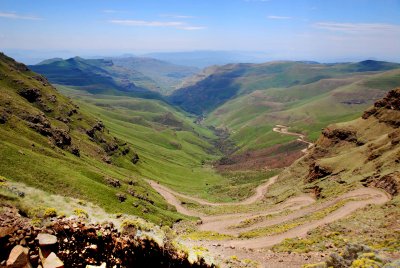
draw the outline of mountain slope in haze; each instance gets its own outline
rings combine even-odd
[[[215,65],[220,65],[232,63],[243,63],[241,62],[250,63],[248,62],[254,63],[263,62],[267,60],[267,56],[264,52],[259,52],[233,51],[198,51],[176,52],[167,52],[149,53],[144,56],[158,59],[180,65],[190,66],[194,66],[200,68],[204,68],[208,66]]]
[[[387,192],[391,196],[391,200],[387,204],[370,206],[360,210],[350,217],[317,229],[308,236],[306,242],[299,239],[292,239],[285,242],[276,249],[291,248],[304,248],[305,242],[309,248],[324,248],[325,244],[334,243],[338,247],[344,247],[345,243],[360,243],[368,245],[374,249],[381,249],[389,251],[398,252],[400,248],[400,235],[398,231],[400,212],[399,208],[400,200],[400,87],[391,91],[382,99],[377,101],[372,108],[365,111],[361,118],[348,122],[335,124],[324,128],[314,147],[308,154],[282,173],[272,191],[274,197],[290,196],[297,192],[304,192],[313,194],[318,199],[332,198],[351,190],[366,187],[375,187]]]
[[[94,94],[127,95],[138,97],[158,99],[162,97],[155,91],[158,87],[153,81],[139,72],[125,69],[121,67],[115,66],[111,60],[97,59],[85,59],[78,57],[65,60],[51,59],[36,65],[28,66],[34,71],[46,76],[51,83],[72,86],[78,89],[87,91]]]
[[[186,173],[196,167],[199,174],[202,167],[200,160],[211,156],[205,152],[210,147],[200,134],[194,134],[192,128],[175,115],[160,117],[155,130],[148,128],[146,133],[134,133],[145,129],[136,128],[127,133],[123,131],[118,132],[113,129],[120,129],[125,122],[114,120],[100,121],[94,111],[84,106],[79,107],[68,98],[59,93],[45,78],[31,71],[25,66],[2,54],[0,60],[0,176],[10,181],[22,183],[49,193],[82,199],[98,205],[110,213],[120,212],[139,216],[157,223],[163,222],[168,224],[183,218],[174,209],[168,206],[163,198],[159,195],[144,181],[143,177],[151,178],[164,173],[161,166],[170,172],[170,176],[163,176],[164,180],[180,173]],[[160,156],[171,159],[175,157],[177,162],[171,161],[164,166],[157,163],[163,160]],[[145,143],[140,139],[153,133],[159,140],[150,140]],[[177,124],[183,131],[169,129],[171,124]],[[150,149],[140,148],[145,144],[153,144]],[[169,134],[156,136],[157,130]],[[187,169],[178,169],[184,161]],[[127,97],[119,97],[129,105]],[[166,115],[170,108],[164,104]],[[150,107],[151,99],[143,107]],[[121,117],[123,114],[115,113],[114,116]],[[148,155],[148,150],[152,150],[152,156]],[[199,136],[194,142],[192,136]],[[24,198],[30,199],[28,192]],[[32,206],[40,206],[32,201]],[[118,135],[111,134],[111,129]],[[136,119],[131,115],[130,119]]]
[[[170,97],[170,102],[178,106],[187,111],[198,115],[208,113],[224,103],[241,95],[248,94],[257,90],[264,90],[270,88],[282,88],[305,85],[324,79],[341,77],[368,72],[379,72],[397,68],[400,68],[400,64],[374,61],[365,61],[357,63],[319,64],[307,62],[272,62],[260,64],[232,64],[205,69],[202,74],[197,75],[184,83],[184,87],[177,90]]]
[[[182,80],[193,75],[199,71],[197,68],[180,65],[173,64],[168,62],[155,59],[151,58],[139,57],[122,57],[118,58],[110,58],[116,66],[122,67],[133,72],[139,72],[145,76],[149,78],[156,83],[158,89],[151,89],[159,92],[163,94],[169,94],[177,88],[181,84]],[[147,85],[142,84],[143,88]]]

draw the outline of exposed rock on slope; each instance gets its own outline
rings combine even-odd
[[[3,54],[0,54],[0,80],[2,87],[0,103],[0,122],[9,127],[13,127],[22,123],[41,135],[47,138],[52,144],[77,156],[81,156],[81,149],[86,154],[90,154],[94,157],[103,158],[108,155],[113,155],[120,149],[115,138],[108,134],[103,124],[81,113],[78,106],[74,104],[68,99],[58,93],[56,89],[43,77],[30,71],[27,67],[22,64],[17,62]],[[91,147],[97,147],[96,153],[89,149]],[[89,140],[85,140],[84,131],[89,136]],[[121,147],[121,151],[125,149]],[[129,157],[133,157],[132,153]]]
[[[89,224],[79,219],[73,219],[53,218],[46,227],[38,228],[31,225],[30,220],[19,215],[16,209],[9,207],[3,207],[0,216],[0,267],[37,267],[41,265],[45,267],[88,267],[85,265],[92,265],[106,267],[213,267],[206,264],[202,258],[194,262],[189,262],[187,253],[178,250],[166,240],[161,244],[145,236],[138,235],[138,227],[134,225],[126,225],[121,232],[116,229],[112,223],[96,224]],[[4,262],[8,266],[3,266]]]
[[[349,122],[332,125],[324,129],[314,148],[304,157],[294,164],[282,178],[282,182],[303,177],[303,190],[319,188],[321,196],[328,197],[346,191],[350,188],[363,185],[381,188],[395,196],[399,191],[400,149],[400,133],[398,128],[400,124],[400,87],[391,91],[382,99],[376,102],[373,107],[367,110],[361,118]]]

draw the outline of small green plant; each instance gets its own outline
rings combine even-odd
[[[150,231],[153,229],[151,224],[146,222],[142,222],[138,220],[124,220],[122,224],[121,225],[122,228],[126,228],[133,227],[138,229],[139,230],[146,231]]]
[[[90,217],[89,216],[88,213],[84,210],[79,208],[75,208],[74,210],[74,214],[79,217],[86,218]]]
[[[48,218],[55,217],[57,216],[57,212],[55,208],[46,208],[43,215],[44,218]]]
[[[37,227],[41,226],[42,222],[42,220],[38,218],[35,218],[31,220],[31,224],[36,227]]]

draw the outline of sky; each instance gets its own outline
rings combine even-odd
[[[324,62],[375,59],[400,62],[400,0],[34,0],[0,0],[0,50],[16,55],[34,58],[70,55],[114,55],[126,53],[138,54],[151,52],[207,50],[220,51],[252,51],[263,52],[266,58],[273,60],[315,60]]]

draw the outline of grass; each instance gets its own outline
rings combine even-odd
[[[90,94],[82,94],[77,114],[67,117],[67,112],[75,108],[71,100],[57,92],[53,87],[36,80],[37,74],[27,71],[17,71],[16,63],[2,55],[0,63],[0,85],[2,89],[0,93],[0,113],[7,113],[7,123],[0,125],[0,175],[13,182],[21,182],[53,194],[57,194],[86,200],[102,207],[109,213],[124,213],[136,215],[157,223],[171,224],[179,219],[188,219],[166,203],[164,199],[145,182],[142,178],[150,178],[164,183],[178,190],[208,198],[215,198],[202,189],[205,184],[211,185],[222,182],[224,178],[202,163],[216,159],[219,155],[213,149],[210,143],[214,136],[210,130],[197,126],[183,113],[159,101],[107,96],[90,99]],[[52,109],[44,113],[52,126],[69,131],[73,144],[79,147],[81,156],[78,158],[67,151],[54,146],[47,137],[41,135],[27,126],[25,114],[33,115],[42,113],[42,104]],[[104,143],[119,142],[120,148],[110,157],[114,165],[106,164],[102,159],[105,154],[102,143],[90,140],[86,133],[99,119],[104,121],[107,129],[100,135]],[[26,87],[40,89],[41,102],[30,103],[18,94],[18,90]],[[119,201],[115,194],[124,193],[129,189],[133,189],[135,193],[145,196],[151,203],[128,194],[125,202]],[[106,177],[121,181],[121,188],[114,188],[106,183]],[[135,116],[140,116],[149,127],[133,123],[128,120]],[[140,160],[138,164],[132,164],[131,159],[134,153],[139,153]],[[122,155],[122,149],[129,145],[131,149],[127,155]],[[69,123],[60,122],[56,117],[71,118]],[[172,142],[178,141],[182,145],[178,150]],[[127,184],[133,180],[137,182],[134,186]],[[128,145],[121,145],[126,141]]]
[[[340,122],[352,120],[356,118],[378,98],[384,95],[384,93],[400,82],[400,71],[397,69],[381,73],[357,73],[339,76],[335,78],[323,79],[310,83],[284,87],[276,87],[266,86],[252,89],[247,93],[234,98],[228,101],[210,113],[206,119],[205,124],[226,128],[230,131],[232,138],[242,151],[265,148],[278,144],[286,143],[296,138],[271,132],[276,123],[290,126],[291,130],[306,134],[308,140],[315,141],[323,128],[330,124]],[[353,100],[361,102],[352,104],[348,102]]]
[[[229,235],[216,233],[217,232],[205,231],[196,231],[183,235],[181,238],[183,239],[200,240],[208,240],[215,241],[222,240],[226,240],[234,238],[234,237]]]
[[[314,221],[322,219],[333,212],[342,207],[346,203],[350,200],[343,200],[330,207],[323,209],[313,213],[290,221],[285,223],[256,229],[246,232],[240,234],[239,237],[244,238],[252,238],[256,237],[274,235],[283,233],[289,230],[294,228],[308,223]]]

